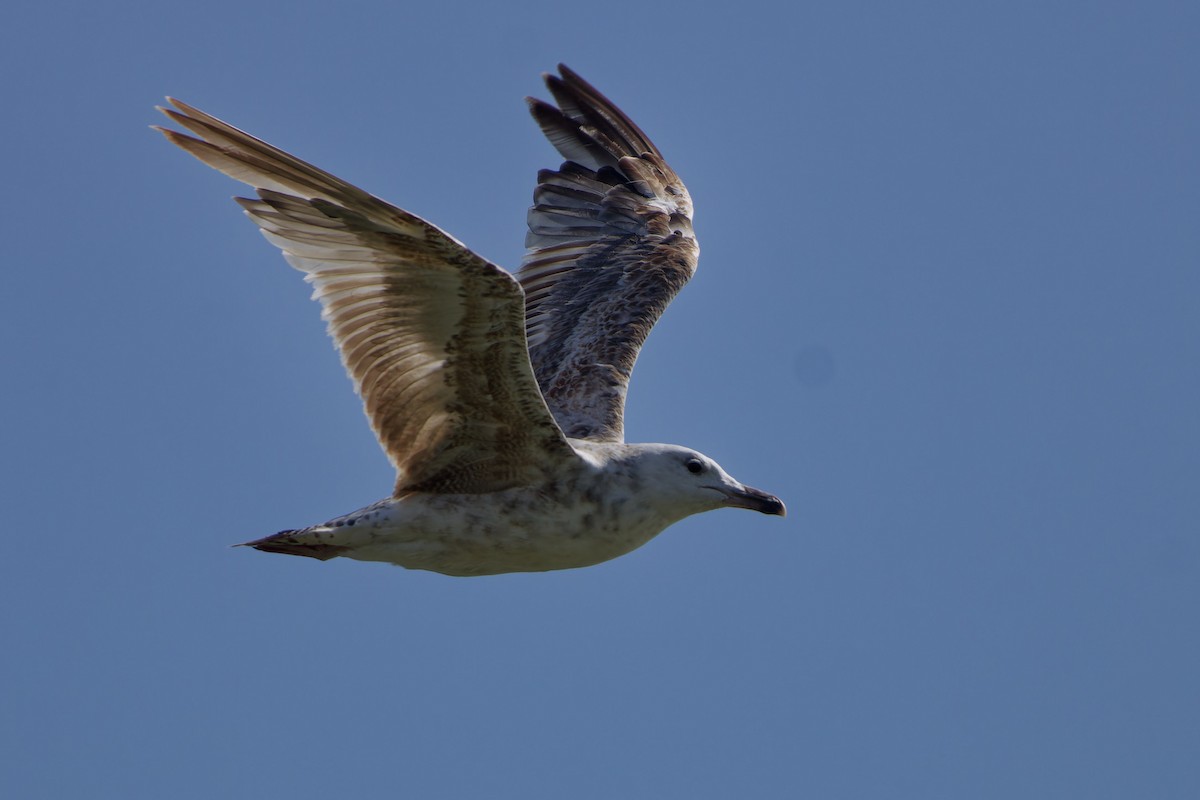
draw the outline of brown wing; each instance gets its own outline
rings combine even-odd
[[[478,256],[434,226],[180,101],[170,100],[177,110],[161,109],[168,117],[200,138],[159,128],[168,139],[205,163],[257,189],[259,199],[237,199],[264,234],[313,285],[331,335],[362,399],[370,423],[399,474],[395,491],[486,492],[534,482],[576,456],[547,409],[530,368],[524,329],[522,291],[512,276]]]
[[[690,198],[682,182],[642,131],[606,98],[562,64],[560,77],[548,75],[544,78],[559,107],[529,98],[531,113],[566,162],[557,170],[541,170],[528,219],[527,251],[518,277],[526,294],[526,327],[534,370],[548,406],[568,437],[622,442],[624,401],[630,376],[642,344],[667,305],[695,271],[699,249],[692,230]]]

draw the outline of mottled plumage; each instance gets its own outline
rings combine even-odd
[[[597,563],[627,552],[685,516],[728,504],[783,515],[781,501],[733,480],[711,460],[685,447],[624,444],[622,419],[626,387],[640,347],[664,308],[694,272],[698,251],[690,223],[691,201],[682,183],[646,136],[608,100],[564,66],[546,81],[559,107],[530,99],[530,111],[567,163],[539,174],[523,265],[516,279],[436,227],[176,99],[163,113],[195,136],[159,128],[168,139],[205,163],[257,189],[257,199],[237,199],[248,215],[308,281],[380,443],[398,471],[393,496],[343,518],[247,543],[261,550],[327,559],[340,555],[459,575],[569,568]]]
[[[530,353],[540,387],[553,414],[569,437],[622,442],[625,392],[639,350],[664,308],[695,272],[699,249],[691,229],[692,202],[683,183],[642,131],[603,96],[564,67],[562,79],[547,75],[546,82],[560,108],[530,98],[531,113],[566,161],[557,171],[541,170],[528,219],[527,252],[518,276],[526,295],[526,323]]]

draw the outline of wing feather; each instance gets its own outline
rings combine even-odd
[[[568,437],[622,442],[624,403],[629,380],[640,349],[660,314],[695,271],[699,251],[691,225],[692,205],[685,186],[646,135],[604,96],[562,64],[560,76],[547,75],[545,79],[558,107],[530,98],[530,111],[546,136],[567,161],[557,170],[540,170],[529,215],[525,257],[518,277],[526,295],[526,330],[536,377],[551,411]]]
[[[160,128],[167,138],[203,162],[257,189],[258,198],[237,198],[246,213],[314,287],[314,295],[381,444],[399,472],[395,491],[486,492],[535,482],[577,457],[555,422],[540,393],[528,358],[522,289],[511,275],[476,255],[436,227],[180,101],[169,100],[175,108],[162,111],[194,136]]]

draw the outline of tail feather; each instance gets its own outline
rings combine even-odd
[[[344,546],[322,543],[306,543],[296,535],[304,532],[300,530],[286,530],[270,536],[236,545],[252,547],[264,552],[279,553],[313,558],[323,561],[329,560],[342,555],[351,548]]]

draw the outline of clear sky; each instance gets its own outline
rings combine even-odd
[[[5,546],[0,572],[0,793],[6,797],[235,798],[1061,798],[1200,797],[1200,6],[1190,2],[665,3],[213,3],[20,4],[7,12],[0,43],[5,239],[0,494]],[[517,265],[536,169],[559,164],[521,103],[562,60],[630,112],[686,180],[696,202],[701,268],[652,335],[632,381],[628,438],[689,444],[789,504],[786,520],[727,510],[684,521],[632,555],[588,570],[464,580],[342,560],[325,563],[228,548],[228,544],[340,515],[386,495],[393,481],[301,280],[228,199],[243,190],[147,130],[165,93],[187,100],[429,219],[501,265]]]

